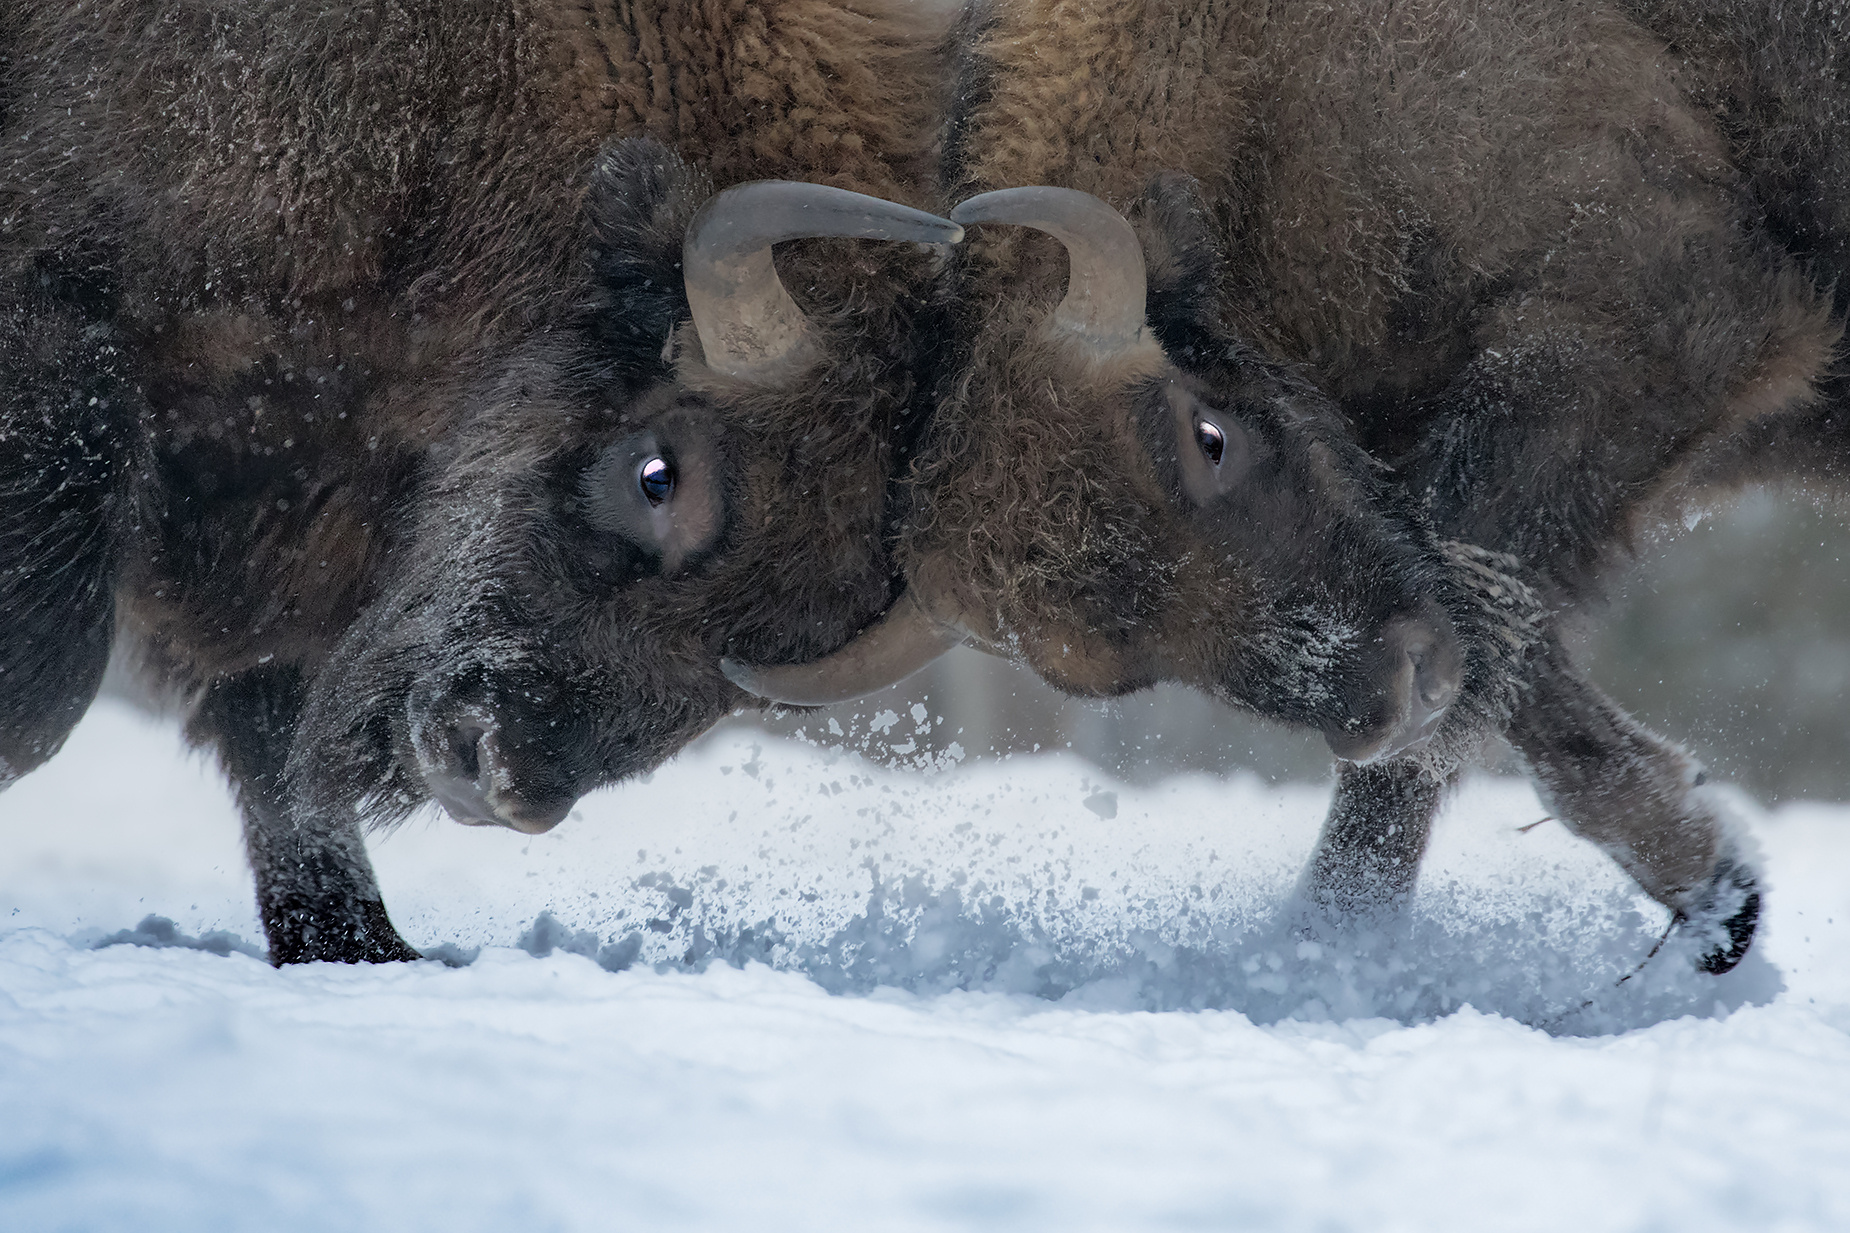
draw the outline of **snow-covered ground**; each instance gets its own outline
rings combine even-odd
[[[264,966],[227,789],[169,730],[104,703],[56,761],[0,798],[0,1230],[905,1230],[912,1229],[1569,1230],[1850,1230],[1850,809],[1794,806],[1767,817],[1742,804],[1770,868],[1769,913],[1753,958],[1726,979],[1696,975],[1673,944],[1624,984],[1666,924],[1606,863],[1547,821],[1526,786],[1487,779],[1469,787],[1444,815],[1407,932],[1338,949],[1314,946],[1273,920],[1311,843],[1327,793],[1196,776],[1130,789],[1063,757],[967,764],[939,773],[881,769],[854,754],[722,733],[644,783],[593,796],[557,833],[535,839],[423,820],[373,845],[387,901],[403,934],[450,961],[367,969]]]

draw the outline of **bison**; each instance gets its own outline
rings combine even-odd
[[[828,652],[893,600],[888,483],[915,431],[915,340],[934,261],[959,228],[904,204],[931,196],[945,16],[889,0],[512,4],[499,0],[352,0],[336,3],[103,0],[82,5],[5,5],[0,24],[0,787],[52,757],[93,696],[111,653],[187,711],[189,739],[217,753],[236,787],[272,961],[415,959],[388,919],[361,834],[434,798],[462,821],[544,831],[582,792],[653,766],[743,701],[717,667],[727,650],[774,663]]]
[[[907,478],[906,596],[844,651],[801,668],[729,663],[732,678],[769,697],[813,702],[889,682],[962,639],[1017,657],[1068,692],[1106,697],[1172,678],[1263,716],[1322,729],[1342,763],[1336,797],[1301,891],[1319,914],[1390,910],[1407,896],[1443,793],[1488,734],[1506,732],[1560,820],[1605,851],[1696,938],[1699,966],[1727,971],[1749,947],[1761,903],[1752,864],[1689,754],[1630,718],[1574,667],[1561,638],[1644,528],[1752,479],[1842,480],[1850,437],[1836,360],[1850,280],[1850,183],[1841,5],[1338,1],[1282,6],[1236,0],[993,0],[971,14],[943,178],[952,218],[974,229],[955,260],[933,420]]]

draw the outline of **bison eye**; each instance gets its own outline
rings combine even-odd
[[[1221,464],[1226,445],[1225,434],[1218,426],[1206,420],[1197,420],[1195,426],[1196,441],[1208,461],[1217,467]]]
[[[643,495],[652,507],[659,507],[669,499],[673,492],[675,484],[675,473],[673,468],[664,458],[657,456],[644,461],[638,471],[638,484]]]

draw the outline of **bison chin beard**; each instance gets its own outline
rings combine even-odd
[[[351,628],[312,687],[285,772],[292,801],[305,816],[351,815],[372,831],[390,829],[410,817],[429,797],[415,767],[400,755],[406,748],[405,704],[425,664],[417,642],[401,637],[381,642],[394,631],[385,614],[374,612]]]

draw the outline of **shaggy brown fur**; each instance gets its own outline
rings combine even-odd
[[[1838,410],[1819,400],[1841,333],[1829,291],[1842,250],[1841,87],[1804,76],[1835,55],[1830,36],[1719,16],[1735,6],[1636,5],[1645,17],[1687,35],[1679,48],[1602,3],[1330,1],[1281,7],[1247,0],[996,0],[972,19],[962,110],[953,129],[947,199],[1033,182],[1079,188],[1118,206],[1139,230],[1150,271],[1147,323],[1165,352],[1155,367],[1103,374],[1046,323],[1062,292],[1065,257],[1048,237],[1013,227],[980,227],[965,246],[955,296],[963,316],[934,435],[920,466],[911,560],[941,553],[978,563],[963,600],[1055,685],[1104,694],[1176,677],[1266,714],[1339,732],[1357,723],[1359,647],[1419,593],[1460,609],[1430,531],[1513,555],[1551,609],[1567,611],[1596,595],[1598,575],[1685,490],[1780,466],[1775,450],[1794,433],[1822,449]],[[1490,723],[1504,719],[1568,822],[1616,855],[1652,894],[1683,915],[1752,913],[1751,882],[1687,756],[1626,718],[1546,646],[1517,698],[1460,708],[1416,760],[1442,782]],[[1351,905],[1370,894],[1362,848],[1392,843],[1399,867],[1415,868],[1438,792],[1388,785],[1381,770],[1347,770],[1309,891]],[[1259,462],[1239,492],[1200,506],[1178,484],[1179,440],[1161,403],[1177,387],[1227,416]],[[1395,469],[1394,484],[1342,443],[1346,436]],[[1746,942],[1731,933],[1710,957],[1731,964]]]
[[[899,200],[929,197],[943,15],[887,1],[378,0],[328,3],[106,0],[85,5],[0,5],[0,624],[0,786],[53,754],[95,690],[111,642],[192,707],[192,739],[219,749],[240,790],[274,960],[411,956],[386,922],[356,828],[364,801],[389,817],[428,797],[405,747],[415,703],[507,700],[515,773],[555,766],[519,789],[547,801],[657,762],[739,702],[713,665],[730,639],[769,659],[827,649],[888,602],[884,494],[911,386],[903,339],[927,259],[896,247],[824,240],[781,253],[786,280],[817,326],[825,359],[786,389],[757,389],[707,373],[685,319],[679,248],[688,219],[715,188],[758,177],[808,179]],[[669,569],[586,523],[583,473],[614,440],[649,431],[682,450],[714,506],[699,560]],[[534,746],[547,704],[563,734],[548,757]]]

